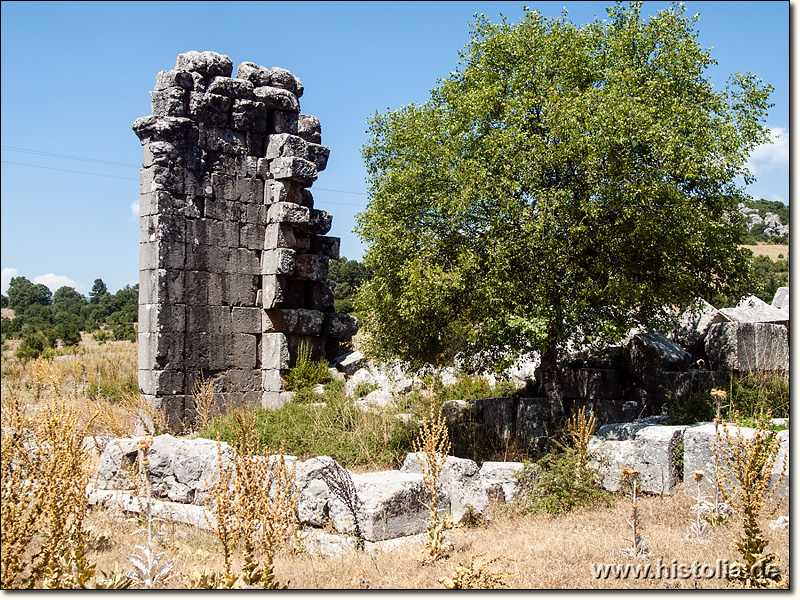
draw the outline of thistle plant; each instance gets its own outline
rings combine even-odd
[[[490,565],[505,557],[496,557],[476,567],[475,563],[476,559],[483,555],[472,556],[469,565],[459,564],[455,569],[449,578],[442,578],[438,581],[447,589],[503,589],[508,588],[507,584],[501,576],[496,573],[485,569]]]
[[[696,502],[692,509],[696,514],[695,518],[688,528],[686,539],[695,539],[699,541],[706,541],[704,538],[708,531],[709,522],[703,519],[702,515],[706,512],[713,510],[713,505],[707,501],[701,492],[701,483],[705,476],[704,471],[696,470],[692,476],[696,484]]]
[[[780,574],[777,569],[778,557],[773,553],[766,553],[768,542],[763,536],[758,522],[762,512],[770,502],[784,478],[786,469],[786,455],[776,482],[772,483],[771,476],[778,459],[780,443],[774,432],[768,430],[770,413],[758,415],[754,435],[749,439],[742,435],[741,428],[737,427],[736,439],[732,439],[726,423],[723,419],[714,446],[714,454],[717,467],[717,486],[733,512],[741,518],[743,529],[741,541],[736,544],[744,562],[733,565],[731,576],[738,579],[749,587],[764,587],[780,579]],[[775,513],[777,504],[767,514]]]
[[[631,527],[632,533],[632,538],[622,538],[631,543],[630,547],[622,550],[623,554],[633,556],[649,554],[646,540],[641,534],[639,519],[637,488],[640,472],[627,467],[622,470],[622,475],[627,486],[630,490],[632,509],[631,518],[627,520],[627,524]]]
[[[149,477],[149,463],[148,452],[153,443],[153,438],[149,436],[138,441],[137,460],[139,468],[140,482],[140,491],[144,498],[144,510],[147,520],[147,528],[134,533],[147,533],[147,541],[146,546],[134,546],[141,554],[134,554],[128,558],[134,568],[131,579],[149,589],[170,579],[172,575],[173,562],[163,559],[167,552],[157,552],[155,548],[155,540],[158,534],[153,532],[152,499],[152,488]],[[141,507],[142,503],[140,495],[139,501]]]
[[[419,439],[415,440],[414,447],[416,457],[422,471],[424,483],[431,496],[431,502],[429,506],[430,522],[427,529],[428,539],[425,550],[429,558],[434,561],[444,556],[444,530],[453,523],[443,518],[438,509],[438,501],[441,476],[450,448],[450,443],[448,431],[443,415],[435,410],[435,401],[431,397],[428,417],[423,420]]]

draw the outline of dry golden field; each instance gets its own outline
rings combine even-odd
[[[424,559],[425,536],[413,538],[394,550],[374,550],[331,556],[314,555],[305,550],[302,540],[275,556],[274,574],[277,581],[294,589],[440,589],[460,571],[473,586],[530,589],[652,589],[739,588],[741,584],[709,575],[712,568],[740,560],[736,545],[742,533],[741,521],[734,517],[712,529],[702,541],[685,539],[693,519],[694,495],[679,488],[672,497],[642,496],[638,502],[640,530],[647,540],[649,554],[633,558],[623,555],[630,532],[631,501],[618,495],[610,508],[580,509],[559,517],[522,515],[509,506],[496,507],[493,520],[445,532],[445,556],[434,561]],[[24,366],[14,359],[3,357],[2,399],[5,428],[8,402],[20,401],[32,427],[48,413],[46,407],[52,399],[52,383],[57,384],[57,396],[73,408],[78,420],[77,433],[131,435],[135,422],[130,404],[97,396],[88,398],[85,390],[104,379],[127,380],[136,370],[136,346],[128,342],[112,342],[100,345],[88,341],[74,358],[52,361],[31,361]],[[146,520],[142,516],[90,507],[83,524],[89,532],[87,559],[103,572],[132,573],[130,558],[136,546],[147,546]],[[185,577],[201,569],[224,570],[220,545],[213,533],[183,524],[156,521],[152,541],[155,551],[164,552],[164,560],[174,562],[170,578],[154,585],[159,588],[185,588]],[[789,588],[789,529],[772,530],[765,515],[759,523],[769,545],[766,551],[778,554],[782,576],[780,588]],[[28,561],[36,555],[36,537],[23,556]],[[614,565],[611,576],[597,575],[603,565]],[[779,506],[776,515],[789,515],[788,501]],[[636,576],[634,569],[650,568],[650,577]],[[632,569],[626,578],[616,571],[616,565]],[[6,551],[6,511],[4,506],[4,556]],[[83,432],[80,427],[91,419],[91,425]]]
[[[756,245],[743,245],[742,247],[751,250],[756,257],[761,255],[769,257],[773,261],[781,259],[789,259],[789,246],[780,244],[760,244]]]

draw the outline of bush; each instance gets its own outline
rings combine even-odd
[[[290,391],[296,391],[311,388],[319,384],[327,382],[331,379],[327,364],[323,361],[311,361],[311,347],[307,344],[301,343],[298,349],[298,353],[295,366],[289,373],[286,379],[286,389]]]
[[[27,335],[23,339],[15,355],[22,360],[35,359],[42,355],[46,349],[50,347],[48,339],[40,330]]]

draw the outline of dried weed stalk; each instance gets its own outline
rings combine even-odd
[[[440,410],[437,414],[433,397],[430,399],[429,417],[423,420],[419,439],[415,441],[414,446],[416,457],[422,471],[424,483],[431,495],[431,502],[429,506],[430,516],[430,523],[427,529],[428,535],[428,540],[425,551],[429,558],[434,561],[444,556],[444,530],[452,525],[452,518],[448,521],[441,516],[438,509],[438,499],[441,476],[450,448],[449,435],[445,420]]]
[[[632,538],[622,538],[630,542],[631,546],[622,550],[623,554],[631,556],[648,555],[649,551],[646,540],[641,534],[638,509],[638,502],[637,489],[640,472],[627,467],[622,470],[622,475],[624,479],[626,486],[630,491],[632,510],[631,518],[627,520],[627,524],[631,527],[632,533]]]
[[[749,439],[742,435],[741,428],[737,427],[736,439],[732,439],[726,423],[723,419],[714,446],[714,454],[717,467],[717,486],[733,511],[742,519],[743,533],[737,548],[745,561],[732,566],[731,575],[750,587],[765,587],[779,581],[778,558],[775,554],[765,552],[768,542],[763,536],[758,523],[762,510],[768,505],[784,478],[786,469],[786,455],[777,481],[771,484],[771,476],[778,459],[780,442],[775,433],[769,430],[770,413],[758,415],[754,435]]]
[[[449,578],[442,578],[438,581],[447,589],[504,589],[508,588],[508,584],[498,573],[486,570],[486,567],[504,558],[503,556],[496,557],[484,563],[476,568],[475,563],[476,559],[484,555],[480,554],[471,558],[469,565],[459,564]]]
[[[340,499],[349,511],[354,523],[354,531],[357,549],[364,550],[365,544],[365,540],[359,523],[358,514],[358,509],[361,501],[352,478],[349,471],[327,456],[325,461],[325,467],[322,472],[322,476],[329,489],[334,495]]]
[[[297,506],[298,490],[295,484],[295,467],[286,463],[282,446],[278,456],[265,457],[255,455],[256,439],[255,423],[248,414],[240,411],[233,414],[240,429],[241,445],[231,464],[224,465],[218,448],[220,472],[218,481],[207,482],[216,523],[212,523],[223,550],[226,572],[220,575],[205,571],[183,578],[188,587],[260,588],[271,589],[282,588],[274,578],[273,564],[276,553],[288,546],[298,531]],[[241,574],[236,575],[232,562],[232,554],[238,542],[242,545],[243,559]]]
[[[37,387],[35,393],[38,402],[45,386],[49,385],[50,393],[35,419],[25,416],[25,406],[18,388],[6,389],[2,396],[2,476],[0,505],[2,509],[2,587],[64,589],[126,587],[129,583],[115,574],[98,573],[87,558],[88,532],[84,526],[88,505],[86,490],[90,477],[83,442],[91,422],[82,424],[74,403],[66,399],[59,386],[58,375],[49,370],[47,361],[30,361],[28,365]]]
[[[210,423],[213,409],[215,392],[213,380],[205,378],[201,372],[200,377],[195,383],[192,390],[192,396],[195,412],[194,428],[199,431],[203,429]]]

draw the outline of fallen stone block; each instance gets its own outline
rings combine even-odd
[[[713,369],[727,371],[780,370],[789,370],[789,347],[788,330],[785,326],[774,323],[758,322],[728,322],[713,325],[709,330],[706,341],[706,353]]]
[[[720,312],[727,320],[740,323],[776,323],[788,326],[789,318],[789,313],[788,309],[783,309],[772,306],[755,296],[750,296],[742,300],[736,307],[721,309]]]
[[[592,458],[591,465],[599,470],[604,488],[610,491],[620,491],[622,484],[622,470],[627,467],[639,472],[639,489],[643,492],[658,494],[671,494],[678,481],[675,455],[687,426],[665,426],[655,425],[642,428],[636,431],[632,440],[610,441],[593,436],[589,444],[589,453]]]
[[[790,307],[789,298],[789,286],[778,288],[772,301],[771,306],[772,306],[778,309],[786,310],[788,311]]]
[[[348,376],[352,376],[360,369],[366,367],[367,363],[366,358],[362,353],[355,351],[351,351],[336,358],[334,361],[338,368]]]
[[[686,310],[680,317],[678,328],[668,337],[695,356],[701,354],[709,327],[714,324],[725,320],[724,316],[719,311],[706,301],[701,299],[696,306]]]
[[[635,334],[630,343],[630,356],[631,370],[639,379],[646,388],[652,388],[656,383],[657,374],[663,371],[684,371],[688,369],[692,359],[691,355],[675,343],[658,333]]]
[[[562,372],[563,379],[562,386],[562,392],[566,398],[617,400],[623,396],[618,374],[615,370],[608,369],[564,368]]]
[[[755,434],[755,428],[740,428],[732,424],[727,425],[727,440],[722,426],[715,428],[714,423],[687,428],[684,437],[684,486],[696,489],[697,484],[693,479],[694,471],[703,471],[704,477],[700,483],[701,493],[713,495],[716,484],[716,476],[719,465],[714,453],[715,446],[725,471],[732,482],[736,482],[728,462],[722,454],[726,448],[730,448],[729,444],[736,444],[740,438],[744,440],[751,440]],[[779,498],[789,498],[789,430],[782,430],[775,434],[780,442],[779,453],[770,475],[770,487],[778,482],[785,461],[786,469],[784,477],[775,494]]]

